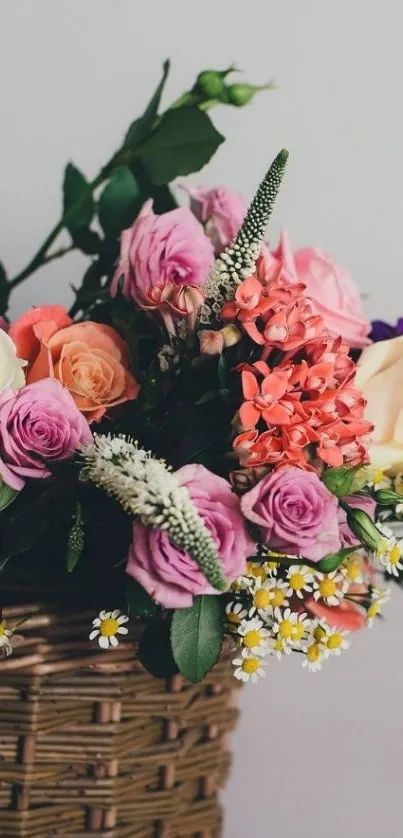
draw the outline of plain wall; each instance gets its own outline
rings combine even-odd
[[[368,315],[393,318],[403,314],[402,261],[403,155],[402,78],[403,5],[397,0],[296,0],[292,2],[208,0],[148,0],[0,0],[0,257],[11,274],[23,267],[59,216],[62,169],[69,158],[92,178],[119,142],[125,128],[140,111],[156,83],[164,57],[171,56],[174,62],[167,90],[167,102],[193,83],[199,69],[226,66],[235,60],[250,81],[263,82],[274,76],[279,90],[262,95],[244,110],[221,108],[212,114],[217,125],[228,138],[210,165],[193,182],[224,183],[250,196],[274,154],[285,145],[291,152],[289,169],[272,223],[271,236],[275,241],[281,224],[288,229],[294,246],[319,245],[350,270],[365,296]],[[331,661],[323,673],[311,677],[300,669],[298,658],[269,665],[266,683],[243,690],[243,718],[235,740],[235,763],[225,799],[227,814],[225,837],[337,838],[344,836],[400,838],[403,832],[401,809],[403,681],[401,615],[403,611],[403,593],[396,589],[385,622],[353,639],[353,646],[341,659]],[[79,284],[86,260],[75,254],[33,276],[14,296],[13,313],[39,302],[70,301],[69,283]]]

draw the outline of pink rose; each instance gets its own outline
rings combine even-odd
[[[194,595],[218,593],[209,584],[198,566],[188,554],[174,545],[165,531],[146,527],[140,523],[135,523],[133,529],[133,541],[130,549],[126,571],[139,582],[156,601],[166,608],[182,608],[191,606]],[[254,552],[254,545],[246,530],[239,500],[226,480],[212,473],[200,465],[186,465],[175,473],[181,485],[186,487],[199,514],[214,540],[228,584],[246,571],[246,559]]]
[[[342,547],[348,547],[358,544],[358,540],[347,525],[347,516],[345,511],[339,506],[338,515],[340,536]],[[375,502],[372,498],[358,495],[352,495],[344,498],[345,502],[351,507],[361,509],[367,513],[373,520],[376,506]]]
[[[17,490],[22,489],[25,483],[24,478],[45,478],[51,474],[45,464],[70,458],[81,443],[91,442],[92,435],[87,421],[78,409],[71,395],[60,382],[52,378],[47,378],[28,385],[18,392],[9,389],[0,394],[0,475],[8,485]]]
[[[361,348],[370,343],[368,336],[371,326],[364,314],[358,289],[346,269],[335,266],[329,256],[314,248],[303,248],[293,253],[286,233],[282,232],[279,245],[271,256],[282,263],[282,278],[287,282],[302,282],[306,287],[307,295],[311,298],[315,313],[323,317],[327,331],[334,337],[341,336],[348,345],[354,348]]]
[[[241,194],[230,190],[223,186],[213,188],[193,187],[184,187],[191,199],[191,210],[199,221],[205,225],[205,232],[212,242],[217,255],[233,241],[243,222],[247,211],[247,204]]]
[[[152,201],[148,200],[144,205],[138,217],[130,229],[123,231],[121,238],[120,261],[112,281],[111,290],[112,295],[116,295],[121,277],[123,281],[122,289],[124,296],[143,308],[158,308],[164,304],[166,295],[171,297],[174,289],[180,289],[185,286],[202,286],[206,280],[214,258],[213,248],[202,228],[188,208],[181,208],[170,211],[162,215],[156,215],[152,209]],[[169,288],[169,294],[164,293]]]
[[[261,528],[264,541],[270,547],[295,555],[301,555],[313,561],[319,561],[324,555],[340,550],[337,499],[330,493],[316,474],[290,466],[270,473],[241,498],[241,509],[247,519]]]

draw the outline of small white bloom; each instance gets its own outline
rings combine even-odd
[[[288,570],[287,574],[287,578],[292,593],[296,595],[298,598],[303,599],[306,592],[312,592],[313,574],[311,568],[305,565],[291,565]]]
[[[357,551],[346,559],[339,568],[339,571],[343,578],[342,588],[344,593],[347,592],[352,584],[361,584],[364,582],[364,578],[362,560],[363,551]]]
[[[403,560],[402,556],[403,548],[403,542],[396,539],[393,535],[393,531],[388,527],[379,524],[378,527],[385,535],[386,539],[382,539],[381,545],[376,552],[376,557],[383,568],[390,574],[399,577],[399,572],[403,571]]]
[[[256,579],[252,597],[252,606],[249,612],[251,618],[256,612],[261,616],[265,618],[273,614],[276,607],[286,607],[288,604],[288,598],[290,594],[289,585],[285,582],[280,580],[275,577],[270,577],[265,580]]]
[[[229,623],[234,626],[238,626],[243,619],[247,617],[247,611],[244,609],[242,604],[233,600],[227,604],[226,609],[226,618]]]
[[[376,586],[374,586],[371,591],[371,603],[367,611],[367,627],[371,629],[377,616],[379,616],[383,607],[388,601],[391,595],[391,589],[382,589]]]
[[[269,631],[265,628],[263,622],[256,617],[251,619],[243,619],[238,629],[238,634],[241,639],[241,642],[244,648],[248,649],[250,653],[261,656],[265,654],[267,651],[268,638],[270,635]]]
[[[259,677],[265,677],[266,673],[263,667],[267,665],[266,661],[262,657],[250,654],[248,649],[244,648],[241,653],[241,657],[235,658],[232,662],[235,667],[234,676],[239,680],[246,682],[250,680],[255,684],[259,679]]]
[[[290,644],[280,637],[270,639],[269,652],[273,655],[280,661],[284,655],[288,655],[292,653],[292,648]]]
[[[324,644],[316,642],[312,636],[305,649],[305,654],[302,663],[302,668],[307,668],[309,671],[314,673],[321,670],[323,661],[330,655]]]
[[[343,577],[338,570],[327,574],[316,572],[313,585],[314,589],[314,599],[317,601],[322,598],[329,606],[337,606],[343,597],[342,582],[343,584]]]
[[[0,653],[8,657],[12,652],[12,638],[13,634],[12,630],[6,629],[6,621],[2,620],[0,623]]]
[[[118,643],[117,635],[128,635],[128,629],[124,624],[128,622],[129,618],[118,610],[111,611],[101,611],[98,617],[93,620],[93,624],[94,628],[89,635],[89,639],[93,640],[98,637],[98,643],[102,649],[107,649],[111,646],[116,647]]]
[[[25,384],[25,377],[23,369],[28,362],[17,357],[15,344],[6,332],[0,328],[0,393],[8,388],[15,389],[21,389]]]
[[[345,630],[333,627],[328,627],[327,636],[325,639],[323,644],[330,656],[333,655],[339,656],[343,650],[349,649],[350,641],[346,639],[350,632]]]

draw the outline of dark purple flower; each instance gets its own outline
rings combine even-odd
[[[399,318],[395,326],[387,323],[381,320],[376,320],[372,321],[372,329],[369,336],[373,342],[377,342],[391,339],[397,336],[403,335],[403,318]]]

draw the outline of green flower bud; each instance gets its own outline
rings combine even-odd
[[[258,91],[273,89],[274,87],[273,82],[268,82],[267,84],[259,86],[251,85],[247,83],[240,83],[231,85],[226,88],[226,91],[229,103],[237,107],[241,107],[247,104],[255,95]]]
[[[226,99],[226,89],[224,81],[227,75],[231,72],[235,71],[236,67],[232,66],[223,71],[210,70],[202,71],[197,78],[196,86],[201,93],[208,99]]]
[[[355,534],[361,543],[372,551],[375,552],[379,546],[383,537],[381,532],[378,529],[375,524],[367,513],[361,509],[349,507],[345,505],[347,516],[347,523],[352,532]]]
[[[372,495],[377,504],[386,506],[398,504],[403,502],[403,495],[388,489],[382,489],[375,491]]]
[[[366,481],[366,473],[361,467],[353,468],[339,467],[341,468],[327,468],[323,473],[322,480],[329,491],[337,497],[343,497],[358,491],[362,488]]]

